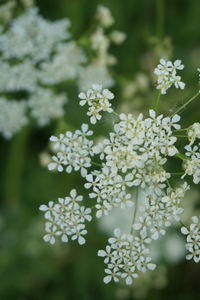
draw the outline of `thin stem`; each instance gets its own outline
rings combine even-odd
[[[197,94],[196,94],[192,97],[184,104],[177,110],[171,115],[173,116],[178,113],[182,110],[184,109],[194,100],[200,95],[199,91]]]
[[[119,118],[120,118],[118,112],[117,114],[114,110],[112,113]]]
[[[178,135],[174,134],[174,136],[182,138],[188,138],[188,136],[186,135]]]
[[[185,173],[183,172],[177,172],[175,173],[171,173],[172,176],[176,176],[183,175]]]
[[[21,130],[21,132],[14,137],[11,143],[10,152],[8,156],[8,160],[5,172],[5,178],[4,183],[5,181],[4,190],[4,197],[6,203],[7,201],[8,205],[11,205],[17,207],[19,203],[21,195],[21,188],[23,171],[25,160],[26,149],[28,134],[28,128],[26,127]]]
[[[181,159],[183,161],[187,159],[188,158],[184,155],[180,153],[177,153],[177,155],[176,153],[174,157]]]
[[[91,163],[96,166],[101,167],[102,167],[102,165],[93,161]]]
[[[136,188],[135,203],[134,211],[133,215],[133,219],[132,220],[130,234],[134,233],[133,232],[133,225],[135,222],[137,213],[138,203],[139,189],[140,188]]]
[[[188,129],[189,128],[186,128],[182,129],[178,129],[172,131],[174,132],[187,131]]]
[[[155,111],[158,112],[159,104],[160,103],[161,91],[159,91],[157,95],[156,101],[155,104]]]
[[[171,183],[170,185],[169,180],[166,180],[167,184],[169,188],[172,188]]]
[[[156,33],[158,38],[161,39],[163,38],[164,34],[164,22],[165,24],[164,15],[165,7],[164,7],[165,5],[164,0],[156,0],[156,12],[157,16],[156,29]]]

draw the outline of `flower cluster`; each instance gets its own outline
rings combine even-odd
[[[50,140],[53,144],[53,148],[57,155],[53,155],[52,158],[53,162],[48,165],[49,170],[53,170],[57,169],[59,172],[63,172],[65,167],[66,172],[70,174],[73,169],[76,171],[80,170],[82,176],[85,177],[87,174],[87,170],[91,165],[91,156],[93,156],[93,142],[87,138],[93,134],[92,130],[88,130],[88,125],[83,123],[80,130],[75,130],[74,134],[70,131],[67,131],[65,135],[61,133],[58,137],[54,136],[51,136]]]
[[[136,117],[129,113],[117,114],[118,120],[114,121],[113,129],[107,138],[102,138],[100,142],[95,145],[88,137],[94,133],[88,129],[88,125],[83,124],[81,130],[77,130],[73,133],[69,131],[57,137],[53,136],[49,139],[53,142],[53,147],[56,154],[52,157],[53,161],[49,165],[50,170],[56,169],[61,172],[65,169],[69,173],[73,170],[79,170],[85,181],[84,187],[89,190],[89,197],[93,199],[96,210],[96,217],[99,218],[110,213],[113,208],[133,207],[130,229],[130,233],[121,233],[119,229],[114,229],[114,237],[109,238],[106,250],[98,250],[98,256],[103,257],[106,264],[104,282],[108,283],[113,280],[117,282],[122,278],[128,286],[138,277],[140,273],[155,269],[148,245],[166,234],[167,228],[180,221],[183,211],[182,201],[190,187],[186,181],[175,186],[171,186],[171,177],[179,175],[181,180],[187,175],[192,175],[194,183],[200,183],[200,155],[199,146],[194,144],[200,137],[200,123],[195,123],[187,129],[181,129],[179,115],[175,113],[171,117],[158,114],[151,108],[147,117],[141,114]],[[101,111],[113,112],[110,102],[115,96],[107,89],[103,89],[100,84],[95,84],[85,93],[81,92],[79,95],[81,107],[87,104],[89,108],[87,114],[90,118],[90,122],[94,124],[102,118]],[[162,95],[174,83],[176,87],[183,88],[184,84],[180,81],[180,77],[176,75],[176,70],[184,69],[179,59],[173,63],[161,60],[161,64],[157,67],[155,72],[160,76],[160,87]],[[193,258],[196,262],[200,262],[200,227],[198,218],[193,216],[190,230],[182,228],[182,233],[187,235],[187,242],[186,247],[190,253],[187,257],[189,259]],[[171,173],[169,160],[173,157],[182,160],[185,173]],[[179,134],[179,130],[187,133],[190,144],[185,146],[186,154],[182,154],[180,145],[175,143],[179,137],[187,137]],[[48,234],[46,240],[50,239]]]
[[[181,177],[183,178],[187,175],[192,175],[193,177],[193,181],[196,185],[197,184],[200,182],[200,142],[198,147],[197,145],[193,146],[189,145],[185,146],[187,159],[185,161],[184,159],[183,167],[185,170],[185,174]]]
[[[81,107],[87,103],[89,107],[87,114],[90,118],[90,122],[94,125],[98,119],[99,121],[102,117],[100,113],[102,111],[110,113],[114,111],[113,110],[109,101],[113,99],[114,97],[113,93],[112,93],[107,89],[103,89],[102,91],[102,86],[98,84],[93,84],[91,89],[90,89],[85,93],[81,92],[79,95],[80,100],[81,99],[80,103]]]
[[[193,262],[199,263],[200,261],[200,220],[197,216],[193,216],[192,218],[192,222],[189,229],[185,227],[182,227],[181,230],[182,234],[187,235],[186,241],[187,239],[186,248],[188,250],[189,254],[186,255],[186,259],[190,260],[192,259],[195,261]]]
[[[147,230],[148,234],[153,240],[157,240],[160,236],[166,234],[166,227],[171,226],[173,221],[180,221],[180,216],[183,212],[183,208],[181,206],[181,202],[186,192],[190,188],[186,182],[181,186],[173,189],[169,187],[169,188],[165,189],[165,185],[164,184],[157,186],[152,186],[146,190],[145,188],[143,204],[139,210],[140,214],[137,221],[133,226],[134,230],[140,230],[145,228]]]
[[[166,94],[166,91],[173,85],[177,88],[184,89],[185,85],[185,83],[181,81],[181,77],[177,75],[177,70],[181,70],[185,67],[184,66],[181,62],[181,60],[177,60],[173,63],[164,59],[161,59],[160,62],[156,68],[155,67],[154,73],[157,77],[157,89],[161,90],[161,94]]]
[[[140,231],[139,236],[134,236],[131,234],[121,234],[120,229],[115,229],[114,233],[114,237],[108,239],[109,245],[106,246],[106,250],[99,250],[97,255],[104,258],[104,263],[108,265],[105,270],[106,276],[104,277],[104,281],[107,285],[112,279],[114,282],[118,282],[120,278],[124,279],[127,285],[131,285],[134,279],[138,277],[138,272],[145,272],[148,270],[155,270],[156,265],[151,262],[151,257],[147,255],[149,254],[149,249],[147,246],[151,241],[151,239],[147,237],[147,234],[145,230]]]
[[[88,189],[93,187],[93,192],[89,193],[89,197],[97,200],[96,208],[97,210],[96,215],[99,219],[103,214],[108,216],[109,211],[118,206],[123,207],[127,206],[129,207],[133,205],[133,203],[131,200],[131,194],[127,190],[127,186],[131,186],[131,182],[132,176],[129,174],[124,177],[113,172],[111,168],[104,166],[101,171],[97,171],[87,175],[86,178],[87,182],[84,187]]]
[[[68,19],[63,20],[55,22],[50,22],[39,16],[37,8],[29,8],[26,13],[21,15],[12,21],[9,31],[5,33],[0,36],[0,51],[2,54],[3,59],[10,59],[14,58],[18,59],[22,59],[26,57],[31,57],[33,61],[38,62],[49,57],[50,57],[52,50],[56,44],[69,38],[70,36],[68,30],[70,23]]]
[[[48,89],[38,88],[34,94],[29,98],[28,102],[28,106],[30,109],[31,116],[37,120],[38,127],[39,126],[44,126],[48,124],[51,120],[51,119],[55,119],[64,115],[64,108],[63,110],[64,105],[67,101],[66,95],[64,94],[57,94],[59,95],[54,94]]]
[[[46,220],[45,229],[46,233],[47,233],[44,237],[44,241],[54,245],[56,236],[60,236],[62,242],[68,242],[70,236],[72,240],[77,240],[80,245],[85,244],[85,235],[87,234],[87,230],[85,228],[85,221],[91,221],[92,217],[91,216],[91,209],[80,205],[79,203],[83,201],[83,196],[78,196],[76,190],[74,189],[70,191],[70,196],[63,198],[58,198],[57,204],[52,201],[49,202],[48,205],[41,205],[39,209],[44,212],[44,216]]]
[[[88,89],[94,81],[94,77],[100,83],[107,87],[111,86],[114,82],[109,73],[109,66],[113,64],[115,58],[108,54],[109,47],[112,41],[117,40],[117,30],[115,33],[115,38],[111,38],[110,33],[107,34],[104,29],[111,26],[114,20],[111,15],[110,10],[103,6],[98,6],[96,15],[95,30],[88,36],[87,34],[80,38],[79,42],[72,40],[69,31],[70,21],[66,19],[51,22],[42,17],[32,3],[24,3],[26,10],[0,29],[0,65],[1,69],[0,82],[0,92],[6,99],[11,92],[13,101],[27,100],[26,109],[24,113],[28,122],[28,115],[37,119],[37,125],[42,126],[49,124],[52,119],[59,118],[64,115],[64,107],[67,101],[67,96],[63,84],[68,81],[76,79],[76,83],[79,91]],[[106,100],[101,100],[102,110],[111,110]],[[115,44],[122,42],[124,38],[122,32]],[[21,129],[19,125],[11,135],[6,135],[7,138],[11,138],[14,133]],[[7,122],[13,118],[12,111],[8,112]],[[0,133],[4,130],[2,126]],[[22,95],[26,99],[21,99]],[[91,110],[91,115],[95,112]],[[12,126],[8,124],[7,127]]]
[[[8,101],[7,99],[0,97],[0,112],[1,110],[0,117],[0,132],[7,140],[27,123],[27,119],[25,115],[26,105],[27,104],[23,101],[18,102],[16,101]]]

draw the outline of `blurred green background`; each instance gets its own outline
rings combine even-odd
[[[70,175],[51,173],[40,164],[39,156],[47,147],[49,137],[55,130],[56,124],[54,123],[45,129],[24,128],[12,141],[5,141],[0,137],[1,202],[0,219],[0,300],[13,300],[87,300],[100,299],[104,300],[121,299],[135,299],[133,290],[114,284],[106,285],[102,282],[104,266],[102,260],[96,256],[97,250],[103,248],[107,238],[94,223],[88,226],[89,235],[86,244],[81,247],[74,243],[50,246],[42,241],[44,220],[38,209],[39,205],[66,195],[74,186],[81,194],[85,194],[83,186],[83,180],[76,172]],[[163,100],[163,110],[167,111],[174,106],[175,98],[180,103],[185,100],[187,95],[193,95],[197,84],[197,74],[196,70],[199,66],[200,54],[200,0],[125,0],[121,1],[117,0],[100,1],[90,0],[41,0],[36,2],[42,15],[50,20],[54,20],[67,17],[71,20],[71,28],[72,34],[76,40],[85,32],[92,22],[96,8],[99,3],[109,7],[115,19],[115,29],[126,32],[127,38],[121,46],[111,48],[111,52],[117,57],[118,62],[114,69],[117,84],[112,88],[116,94],[118,109],[129,107],[132,110],[141,110],[145,112],[151,106],[155,94],[152,82],[146,92],[139,92],[131,97],[123,99],[125,85],[137,78],[137,74],[142,72],[150,77],[160,55],[166,52],[174,59],[178,58],[183,60],[186,67],[183,72],[183,76],[188,86],[183,98],[182,94],[174,91],[169,93],[169,100]],[[162,289],[157,289],[152,282],[144,299],[151,300],[164,299],[169,300],[200,299],[200,266],[193,263],[182,261],[176,264],[170,264],[163,261],[167,268],[166,274],[167,282]],[[66,87],[70,100],[66,107],[66,120],[69,126],[77,128],[86,117],[78,105],[76,93],[73,89]],[[198,101],[192,104],[187,111],[183,113],[183,121],[186,125],[200,120],[199,105]],[[144,281],[139,289],[143,289],[147,283]],[[100,131],[101,124],[96,129]],[[102,123],[105,128],[107,123]]]

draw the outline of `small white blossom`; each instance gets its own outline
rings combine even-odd
[[[98,5],[96,15],[96,17],[99,21],[102,26],[106,27],[110,27],[114,22],[113,16],[111,14],[110,10],[106,7],[102,5]]]
[[[76,171],[80,170],[82,176],[85,177],[87,174],[87,170],[91,165],[91,156],[93,156],[93,142],[88,139],[87,137],[91,136],[93,133],[89,128],[87,124],[82,124],[81,130],[77,130],[73,133],[68,130],[65,135],[60,134],[59,137],[51,136],[49,140],[53,143],[53,147],[57,155],[53,155],[52,158],[53,162],[48,165],[49,170],[53,170],[57,169],[60,173],[65,169],[67,173],[71,173],[73,169]]]
[[[154,73],[157,77],[157,89],[161,90],[161,94],[166,94],[166,91],[173,85],[177,88],[184,89],[185,87],[185,83],[181,81],[181,77],[177,75],[177,70],[183,70],[184,66],[181,62],[181,60],[177,60],[173,63],[164,59],[161,59],[160,62],[161,63],[155,68]]]
[[[108,283],[112,280],[118,282],[120,278],[124,279],[127,285],[131,285],[136,277],[137,279],[139,275],[139,271],[145,272],[148,270],[154,270],[156,266],[155,264],[151,263],[151,257],[147,256],[149,252],[149,250],[146,246],[150,241],[145,240],[146,236],[144,232],[139,234],[139,237],[135,237],[130,234],[121,234],[120,229],[114,229],[114,237],[108,240],[109,245],[106,246],[106,250],[99,250],[97,255],[104,258],[104,262],[107,266],[105,269],[106,276],[104,278],[104,283]]]
[[[56,240],[56,236],[60,236],[62,242],[68,242],[70,236],[72,240],[77,240],[80,245],[85,244],[85,235],[87,234],[87,230],[85,228],[85,221],[91,221],[92,217],[91,216],[91,209],[80,205],[79,202],[82,202],[83,198],[82,196],[78,196],[76,190],[72,189],[69,197],[61,198],[58,199],[57,204],[51,201],[46,205],[42,205],[38,208],[44,212],[44,216],[46,220],[45,229],[47,233],[44,237],[44,241],[54,244]]]
[[[109,101],[113,99],[114,95],[107,89],[103,89],[102,91],[102,86],[98,84],[93,84],[91,89],[87,90],[86,94],[82,92],[79,94],[79,98],[81,99],[80,104],[82,106],[86,104],[86,102],[89,107],[88,110],[87,115],[90,116],[90,123],[95,124],[97,120],[100,120],[101,118],[100,112],[105,111],[111,113],[113,110]]]

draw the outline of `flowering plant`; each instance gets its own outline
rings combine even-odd
[[[93,125],[102,118],[103,111],[114,115],[113,129],[105,139],[97,143],[91,139],[93,133],[88,124],[82,124],[81,128],[73,132],[69,131],[50,137],[53,150],[52,160],[48,166],[49,170],[71,173],[78,170],[85,181],[84,187],[89,190],[89,198],[94,199],[94,204],[91,209],[79,204],[83,201],[83,196],[79,196],[74,188],[67,197],[58,199],[56,203],[51,201],[46,205],[41,205],[40,209],[44,214],[46,220],[44,241],[54,244],[57,236],[64,242],[68,242],[70,238],[77,241],[81,245],[85,243],[86,228],[85,221],[91,221],[94,215],[98,218],[108,214],[116,207],[129,207],[132,211],[132,221],[129,232],[123,234],[117,227],[114,231],[114,236],[109,238],[105,250],[99,250],[97,255],[103,258],[106,265],[104,282],[108,283],[112,280],[116,282],[123,278],[129,286],[139,274],[148,270],[154,270],[156,266],[152,259],[150,252],[150,245],[161,236],[165,235],[167,229],[175,223],[181,224],[181,232],[187,236],[186,248],[188,252],[186,259],[193,259],[196,263],[200,262],[200,219],[194,215],[190,227],[183,225],[182,218],[183,208],[182,203],[185,193],[191,188],[186,179],[187,175],[192,176],[193,184],[198,184],[200,180],[200,123],[195,123],[187,128],[181,128],[180,119],[180,114],[185,107],[199,96],[199,91],[176,111],[169,116],[159,115],[159,109],[161,94],[166,94],[167,90],[173,85],[177,88],[184,89],[185,85],[176,71],[185,68],[179,59],[173,62],[161,59],[159,65],[155,68],[154,72],[157,77],[158,96],[155,102],[154,108],[150,109],[147,117],[140,113],[136,119],[132,114],[116,113],[111,107],[111,101],[114,102],[114,96],[112,92],[98,84],[93,84],[89,90],[79,93],[80,105],[88,105],[87,115]],[[175,173],[171,172],[169,162],[174,159],[181,159],[183,171]],[[172,186],[171,180],[174,176],[179,176],[182,182],[176,186]],[[182,149],[178,141],[181,137],[188,138],[188,142]]]

